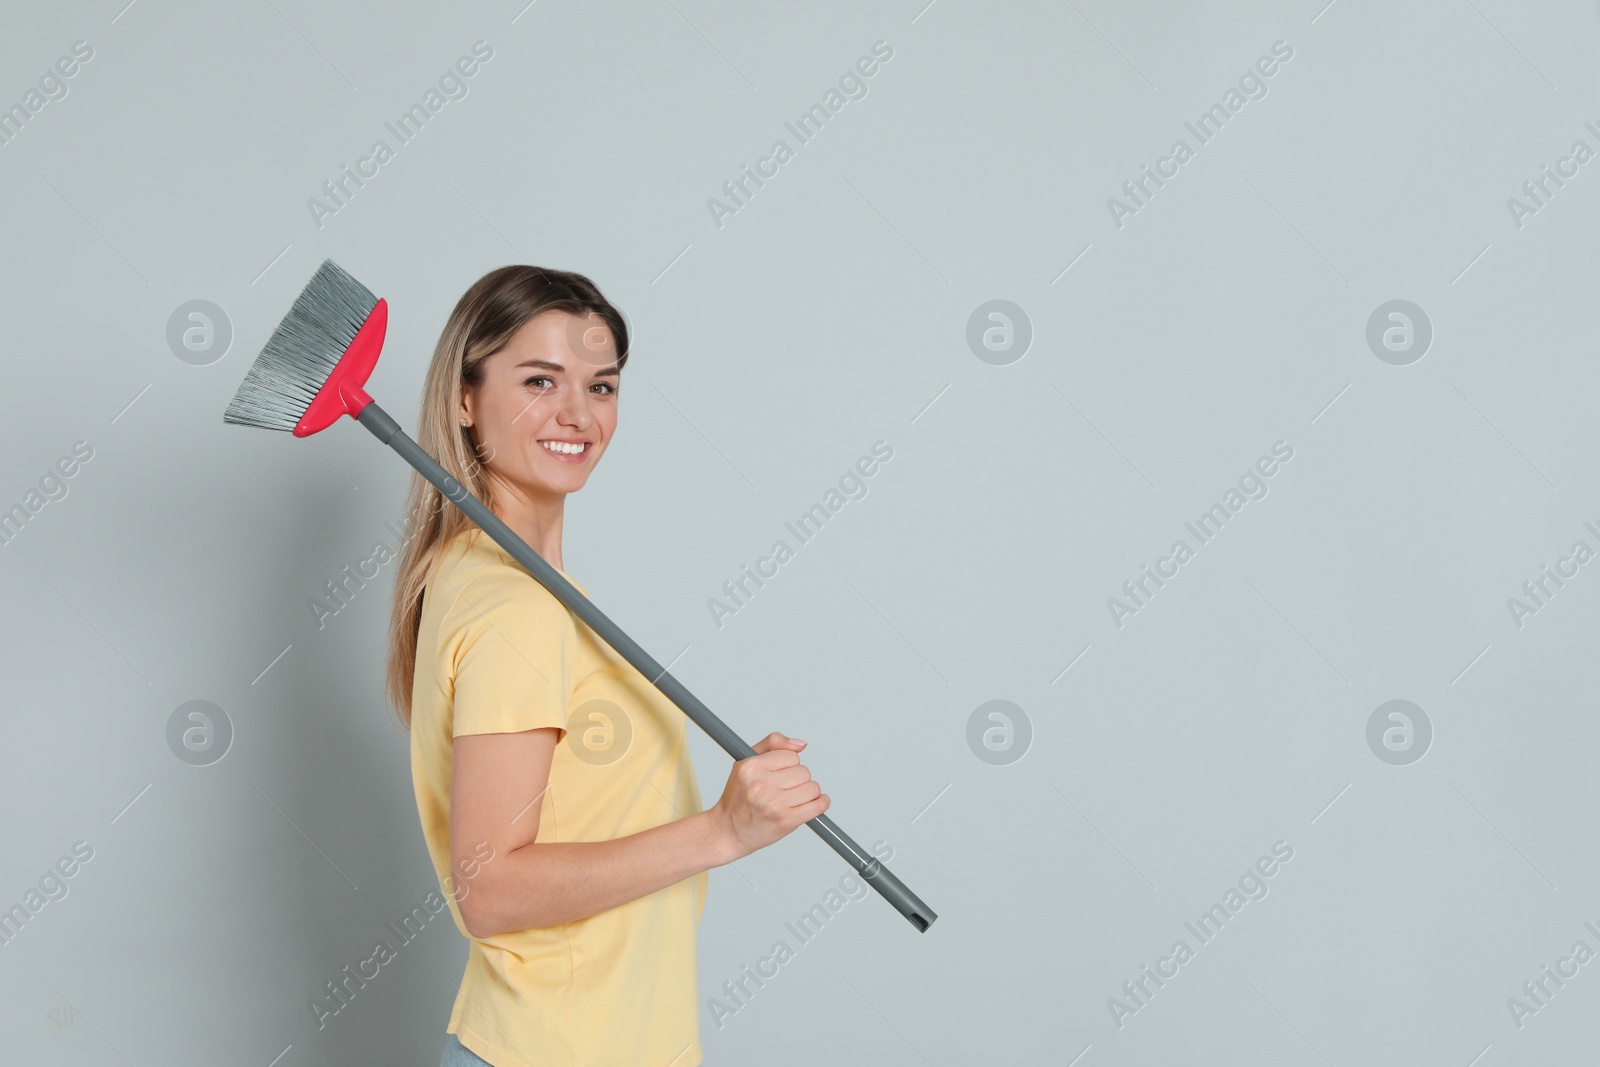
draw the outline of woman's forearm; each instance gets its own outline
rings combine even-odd
[[[704,811],[621,838],[595,842],[537,842],[504,853],[481,867],[460,907],[470,934],[477,938],[580,920],[652,893],[693,875],[736,859],[725,832],[712,811]]]

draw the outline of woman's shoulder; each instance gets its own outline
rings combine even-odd
[[[435,593],[450,603],[440,620],[444,628],[504,624],[508,618],[545,628],[570,629],[574,620],[563,604],[479,528],[473,527],[457,533],[446,546],[430,581]]]

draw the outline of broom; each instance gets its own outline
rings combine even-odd
[[[382,349],[387,323],[387,304],[329,258],[323,262],[259,353],[225,412],[224,422],[290,432],[301,438],[319,432],[347,413],[399,454],[527,570],[546,589],[592,629],[737,761],[756,755],[753,749],[704,705],[414,441],[363,389]],[[937,915],[892,873],[822,813],[806,823],[921,933],[931,925]]]

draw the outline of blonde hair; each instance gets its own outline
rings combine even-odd
[[[614,336],[619,370],[628,356],[628,327],[621,314],[590,279],[578,273],[528,265],[508,265],[485,274],[463,294],[443,327],[424,381],[415,439],[453,478],[494,509],[484,468],[494,457],[477,455],[468,429],[458,424],[464,386],[481,383],[483,361],[503,348],[522,325],[541,312],[558,309],[580,316],[599,315]],[[415,470],[410,479],[390,620],[385,688],[387,701],[405,728],[409,730],[423,596],[435,565],[457,533],[478,527]]]

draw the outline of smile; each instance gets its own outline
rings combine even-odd
[[[581,462],[591,446],[591,442],[571,442],[549,440],[537,442],[555,458],[564,462]]]

